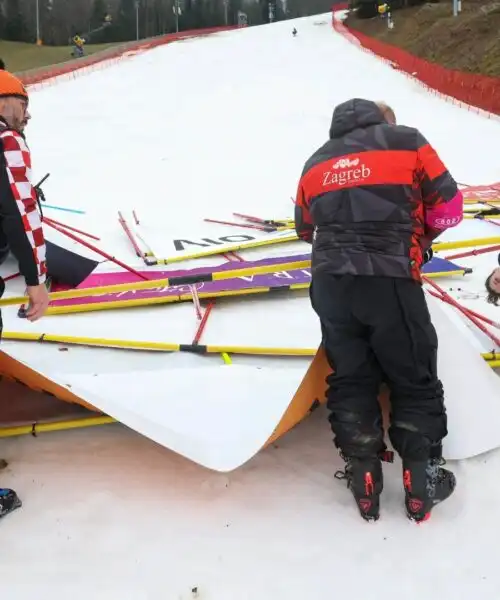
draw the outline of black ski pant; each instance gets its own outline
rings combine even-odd
[[[423,290],[419,283],[410,279],[368,276],[336,275],[319,273],[313,275],[310,293],[313,307],[321,322],[324,346],[329,364],[334,372],[328,378],[327,404],[336,445],[346,458],[373,458],[385,449],[381,410],[377,398],[382,383],[386,383],[391,393],[391,420],[389,436],[394,448],[403,459],[422,460],[441,455],[441,441],[448,434],[443,388],[437,374],[437,336],[431,321]]]

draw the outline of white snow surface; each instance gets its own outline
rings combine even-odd
[[[456,494],[421,528],[410,525],[403,514],[400,463],[387,466],[381,521],[372,527],[360,520],[349,492],[332,475],[342,465],[333,447],[325,411],[320,410],[293,431],[232,473],[212,472],[121,425],[0,441],[1,453],[11,464],[0,476],[1,485],[15,487],[25,505],[2,521],[1,588],[13,598],[160,600],[299,600],[352,596],[372,600],[471,597],[484,600],[498,598],[497,537],[494,525],[499,452],[450,463],[459,478]],[[45,209],[47,215],[100,236],[99,247],[137,268],[141,266],[117,222],[117,211],[121,209],[132,224],[131,209],[138,210],[141,232],[159,257],[175,256],[173,240],[261,233],[202,222],[205,217],[233,220],[232,211],[279,219],[293,215],[292,200],[304,161],[326,138],[334,105],[354,96],[388,100],[401,122],[421,128],[459,182],[482,184],[500,180],[498,153],[500,122],[446,102],[333,32],[329,15],[230,32],[161,47],[122,61],[118,65],[32,92],[32,120],[28,132],[36,180],[52,172],[44,188],[49,203],[87,211],[84,216]],[[222,367],[220,358],[75,348],[61,354],[59,347],[7,341],[2,349],[55,379],[95,393],[110,408],[127,388],[125,412],[149,402],[160,419],[161,386],[178,389],[184,376],[189,378],[187,401],[170,415],[191,420],[198,441],[216,438],[221,447],[240,436],[261,411],[275,420],[310,362],[305,359],[235,358],[242,380]],[[305,292],[284,300],[273,298],[217,302],[201,342],[212,344],[315,347],[319,341],[319,327]],[[48,317],[33,325],[18,319],[13,308],[3,309],[5,330],[190,343],[198,325],[191,304]],[[461,373],[452,393],[468,388],[471,401],[450,415],[451,443],[471,425],[475,452],[493,448],[500,409],[493,403],[495,382],[483,363],[452,354],[453,340],[446,339],[442,370]],[[494,253],[458,261],[475,271],[462,279],[444,279],[441,284],[469,307],[498,320],[498,310],[484,303],[483,279],[496,264]],[[254,394],[255,413],[240,413],[236,429],[222,430],[219,411],[199,407],[205,396],[214,400],[215,372],[225,370],[224,404],[233,398],[234,408],[251,406],[252,378],[265,371]],[[467,326],[455,312],[444,307],[447,334],[478,351],[492,350],[493,343]],[[443,236],[443,241],[499,235],[495,225],[468,221]],[[297,242],[242,253],[248,259],[306,252],[308,245]],[[172,265],[174,269],[220,264],[220,257]],[[49,239],[82,253],[81,247],[50,231]],[[6,295],[22,293],[21,283],[10,282]],[[11,261],[0,272],[9,274],[17,269]],[[114,270],[108,261],[99,269]],[[161,443],[154,431],[145,432]],[[300,35],[290,35],[295,24]]]

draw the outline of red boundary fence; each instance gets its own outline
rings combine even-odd
[[[392,66],[408,74],[417,79],[426,86],[466,104],[500,116],[500,78],[490,77],[448,69],[440,65],[432,63],[413,55],[406,51],[366,35],[347,27],[339,20],[333,17],[333,26],[335,30],[353,41],[357,40],[362,47],[378,56],[391,62]],[[341,10],[348,7],[341,5],[335,5],[333,11]]]
[[[177,34],[169,34],[143,40],[135,41],[112,47],[107,50],[82,58],[73,60],[58,64],[45,68],[21,73],[20,77],[25,85],[33,85],[47,80],[51,78],[76,72],[109,60],[117,60],[129,53],[140,52],[162,45],[181,40],[191,38],[237,29],[237,26],[221,27],[184,31]]]

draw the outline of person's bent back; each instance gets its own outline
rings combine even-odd
[[[432,147],[417,129],[394,124],[393,111],[368,100],[354,99],[338,106],[334,112],[329,140],[306,162],[298,188],[295,219],[297,233],[304,240],[311,241],[314,227],[316,240],[313,251],[313,269],[325,269],[338,274],[371,275],[420,278],[420,268],[423,262],[423,254],[433,240],[445,229],[458,225],[462,220],[463,198],[455,182]]]

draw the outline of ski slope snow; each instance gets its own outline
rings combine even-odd
[[[487,523],[494,517],[498,452],[452,463],[460,483],[455,496],[422,528],[412,527],[403,516],[399,465],[387,466],[382,519],[373,528],[360,521],[347,490],[332,477],[340,466],[322,408],[288,435],[250,460],[266,438],[264,430],[231,464],[225,445],[244,440],[259,415],[267,415],[269,434],[308,366],[309,359],[235,358],[233,367],[224,366],[218,357],[134,353],[118,350],[81,348],[5,342],[3,350],[51,378],[86,393],[132,428],[143,417],[145,438],[121,425],[1,441],[2,454],[11,464],[0,476],[2,485],[15,487],[25,502],[23,509],[3,520],[2,587],[16,600],[31,597],[117,599],[205,600],[330,598],[351,593],[369,599],[439,599],[461,593],[486,600],[497,598],[496,533]],[[354,96],[385,100],[393,106],[400,122],[420,127],[458,180],[474,185],[500,180],[497,156],[500,122],[445,102],[332,31],[330,14],[170,44],[135,56],[115,66],[34,91],[28,138],[33,152],[36,181],[51,171],[44,189],[49,203],[86,211],[85,216],[46,210],[48,215],[101,237],[100,247],[133,267],[140,264],[116,220],[119,209],[132,221],[131,210],[139,212],[141,233],[160,258],[180,254],[173,240],[195,241],[248,234],[249,230],[202,222],[205,217],[227,219],[234,211],[272,218],[291,217],[296,183],[305,160],[326,138],[334,105]],[[453,310],[430,301],[442,343],[441,366],[449,390],[450,456],[459,459],[500,446],[498,378],[478,355],[492,349],[492,343],[466,326]],[[202,343],[261,346],[316,347],[320,329],[304,292],[286,296],[218,302],[209,318]],[[19,320],[11,306],[3,310],[5,330],[190,343],[198,325],[192,305],[179,305],[47,317],[34,325]],[[475,271],[463,279],[444,279],[443,283],[456,297],[468,291],[468,306],[497,319],[495,308],[486,306],[482,289],[484,276],[495,264],[494,254],[464,260]],[[475,221],[448,232],[442,239],[455,240],[498,235],[496,226]],[[245,259],[303,253],[308,245],[297,242],[242,253]],[[154,428],[163,417],[174,428],[168,442]],[[180,263],[184,268],[221,263],[220,257]],[[82,249],[52,231],[49,238],[81,253]],[[246,463],[232,473],[211,472],[194,462],[224,471]],[[23,289],[14,279],[6,295],[16,295]],[[13,272],[16,265],[7,262],[1,273]],[[187,252],[203,247],[184,243]],[[114,270],[108,261],[99,270]]]

